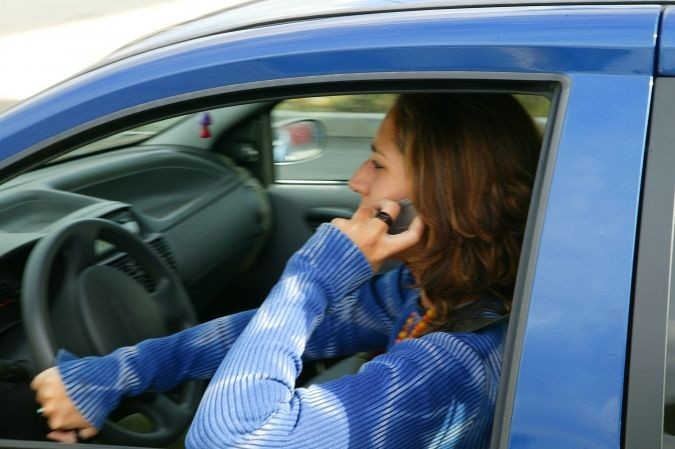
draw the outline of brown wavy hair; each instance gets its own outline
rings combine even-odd
[[[423,243],[424,250],[407,260],[418,284],[438,312],[438,317],[431,330],[450,327],[456,319],[456,308],[463,303],[487,297],[496,298],[506,311],[510,309],[523,236],[541,144],[541,137],[530,116],[512,95],[496,93],[436,93],[432,94],[402,94],[392,108],[397,130],[398,145],[403,151],[412,182],[415,206],[426,227]]]

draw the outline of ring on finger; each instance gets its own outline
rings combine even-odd
[[[393,224],[393,220],[391,216],[386,212],[385,212],[381,210],[375,214],[374,218],[376,218],[382,220],[389,227]]]

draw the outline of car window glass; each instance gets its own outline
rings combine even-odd
[[[56,159],[57,161],[79,156],[95,153],[118,147],[124,147],[140,143],[157,135],[165,131],[178,122],[186,118],[184,115],[177,117],[173,117],[152,123],[141,125],[125,131],[117,133],[94,142],[67,153]]]

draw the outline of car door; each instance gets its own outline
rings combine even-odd
[[[521,271],[518,306],[514,309],[493,447],[584,447],[590,440],[607,447],[620,447],[629,311],[641,180],[659,8],[641,7],[593,7],[522,8],[472,11],[426,12],[396,16],[407,21],[401,35],[414,35],[413,43],[389,42],[385,50],[368,45],[385,40],[371,24],[368,44],[350,43],[350,59],[341,61],[336,53],[337,71],[360,70],[369,74],[349,76],[364,93],[384,89],[378,78],[387,78],[386,90],[501,89],[525,89],[527,85],[556,91],[547,141]],[[278,217],[312,232],[305,220],[316,208],[344,207],[336,192],[348,190],[346,184],[276,179],[268,189]],[[266,260],[284,261],[295,245],[271,246]],[[378,74],[370,63],[386,61],[398,71]],[[311,95],[345,93],[330,84],[312,91]],[[357,88],[344,83],[352,93]],[[322,40],[331,41],[330,31]],[[277,231],[287,224],[277,224]]]
[[[512,314],[492,447],[619,447],[635,240],[655,45],[660,7],[640,6],[572,6],[434,9],[326,18],[268,26],[211,36],[191,45],[176,45],[131,61],[113,63],[37,97],[4,115],[0,135],[0,176],[6,179],[48,157],[133,124],[216,105],[354,93],[451,90],[464,91],[502,91],[545,95],[552,101],[517,287],[518,298]],[[344,179],[296,180],[277,178],[271,151],[261,153],[261,171],[275,214],[271,241],[252,279],[268,285],[290,253],[312,232],[312,225],[338,211],[354,209],[357,201]],[[266,145],[273,146],[272,111],[261,116]]]

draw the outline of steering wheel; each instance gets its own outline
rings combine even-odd
[[[165,335],[197,324],[196,313],[180,280],[142,240],[118,224],[104,219],[83,219],[65,224],[40,240],[32,250],[24,270],[21,301],[27,340],[36,368],[41,371],[54,365],[57,347],[64,347],[80,356],[106,354],[121,346],[134,344],[144,339]],[[179,436],[190,422],[199,402],[203,387],[202,382],[188,382],[175,393],[145,393],[137,397],[124,399],[118,410],[141,414],[151,421],[153,430],[146,432],[125,427],[109,418],[100,431],[106,441],[114,444],[163,447]],[[110,266],[97,264],[97,254],[114,247],[125,254],[153,280],[156,287],[150,293],[134,279]]]

